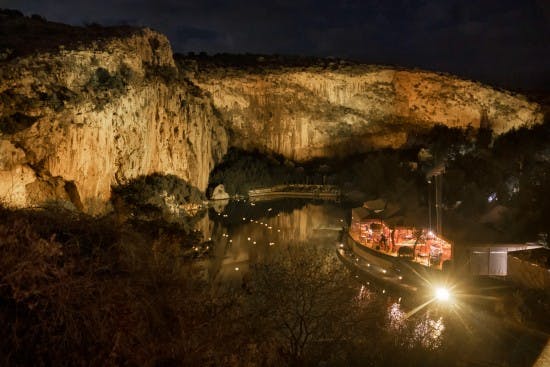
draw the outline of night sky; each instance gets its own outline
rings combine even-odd
[[[550,90],[550,0],[443,0],[435,1],[345,0],[273,0],[267,1],[255,0],[92,0],[88,1],[68,0],[0,0],[0,7],[17,9],[28,15],[36,13],[50,20],[79,25],[90,23],[109,25],[127,24],[151,27],[168,35],[175,52],[242,53],[289,54],[343,57],[375,64],[397,65],[442,71],[516,90]]]

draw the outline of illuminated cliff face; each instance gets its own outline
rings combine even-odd
[[[302,160],[336,154],[344,155],[376,148],[389,147],[398,148],[406,142],[408,134],[422,128],[428,128],[438,123],[454,127],[479,127],[482,120],[489,124],[495,133],[499,134],[515,127],[540,123],[543,118],[539,105],[529,102],[521,96],[495,90],[480,84],[430,72],[398,70],[378,67],[358,66],[347,66],[334,71],[318,68],[293,68],[249,74],[233,70],[214,70],[210,73],[195,73],[194,80],[199,86],[211,93],[215,106],[221,111],[227,126],[233,133],[231,144],[248,149],[257,148],[276,152],[295,159]]]
[[[190,83],[173,79],[177,73],[169,43],[165,37],[149,30],[143,30],[140,34],[121,40],[112,40],[105,47],[63,52],[54,55],[44,54],[15,61],[2,66],[0,100],[0,115],[3,120],[3,133],[0,137],[0,198],[7,203],[19,206],[35,205],[50,200],[66,200],[91,213],[104,212],[107,208],[112,185],[123,184],[134,177],[157,172],[176,175],[202,190],[207,186],[209,172],[227,150],[226,133],[214,113],[210,100],[206,98]]]
[[[332,70],[313,67],[268,69],[252,73],[241,70],[215,67],[207,71],[190,68],[177,69],[167,37],[145,29],[125,37],[53,53],[43,53],[0,62],[0,200],[10,205],[21,206],[39,205],[50,200],[67,201],[89,213],[101,213],[108,209],[112,186],[126,183],[137,176],[157,173],[175,175],[203,191],[207,188],[209,173],[231,145],[243,148],[275,152],[296,160],[357,152],[383,147],[401,147],[415,130],[441,123],[451,126],[478,127],[483,119],[498,134],[514,127],[542,122],[541,107],[522,98],[475,83],[433,73],[362,66],[341,66]]]

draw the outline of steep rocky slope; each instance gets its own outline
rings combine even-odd
[[[17,49],[17,37],[4,34],[0,38],[0,201],[15,206],[40,205],[49,200],[69,202],[88,213],[101,213],[108,209],[112,186],[126,184],[136,177],[156,173],[176,176],[202,191],[207,187],[209,173],[230,146],[280,153],[289,158],[300,160],[367,150],[382,147],[401,147],[416,131],[439,123],[461,127],[486,125],[498,134],[514,127],[542,122],[543,117],[538,104],[528,102],[525,98],[468,81],[434,73],[328,62],[323,65],[265,65],[259,58],[253,68],[205,64],[194,58],[179,59],[176,65],[169,42],[163,35],[147,29],[119,29],[110,33],[105,29],[68,28],[33,18],[29,29],[28,18],[0,12],[0,22],[6,32],[6,22],[14,22],[13,32],[39,28],[42,32],[70,33],[72,38],[61,44],[59,37],[45,37],[44,45],[30,37],[22,37],[23,48]],[[72,39],[81,33],[83,41]]]
[[[177,76],[170,46],[166,38],[158,33],[145,29],[123,38],[113,38],[101,45],[93,44],[75,49],[34,55],[10,60],[0,65],[0,198],[5,202],[19,206],[37,205],[49,200],[71,201],[75,206],[92,214],[106,211],[111,192],[111,186],[126,183],[133,178],[157,172],[175,175],[202,190],[207,186],[209,172],[227,149],[226,134],[208,99],[193,85]]]
[[[233,133],[231,144],[247,149],[257,148],[276,152],[295,159],[302,160],[336,154],[344,154],[384,147],[402,147],[410,136],[420,129],[427,128],[439,123],[454,127],[490,127],[496,135],[515,127],[539,123],[544,119],[539,105],[528,101],[523,97],[488,87],[481,84],[431,72],[403,70],[375,66],[336,64],[320,66],[279,68],[263,67],[261,61],[248,70],[231,67],[205,65],[199,61],[182,59],[181,63],[197,85],[210,92],[216,107],[221,111],[228,129]]]

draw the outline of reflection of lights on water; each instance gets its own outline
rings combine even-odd
[[[398,303],[393,303],[388,310],[388,324],[389,328],[395,331],[400,329],[403,327],[406,320],[406,313],[401,309],[401,305]]]
[[[401,308],[401,297],[388,308],[387,320],[388,324],[388,328],[395,332],[406,332],[400,335],[405,338],[401,342],[409,347],[413,347],[420,343],[423,347],[434,350],[441,346],[445,327],[442,316],[436,319],[431,318],[428,312],[418,318],[409,318],[406,312]]]
[[[363,285],[362,285],[356,298],[357,301],[360,301],[368,297],[368,289]]]
[[[414,338],[410,343],[419,342],[426,348],[432,349],[436,349],[440,347],[442,343],[442,335],[445,328],[442,317],[440,317],[436,320],[430,318],[427,316],[417,324],[414,331]]]

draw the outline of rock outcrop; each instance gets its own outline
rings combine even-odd
[[[17,55],[11,50],[1,50],[0,69],[0,200],[8,205],[25,206],[41,205],[50,200],[61,201],[92,214],[105,212],[109,207],[112,186],[124,185],[136,177],[157,173],[175,176],[204,192],[208,184],[209,173],[226,152],[229,145],[279,153],[290,159],[300,160],[386,147],[401,147],[414,132],[440,123],[459,127],[487,125],[497,134],[515,127],[540,123],[543,118],[540,107],[522,97],[471,82],[435,73],[353,65],[262,68],[252,71],[243,68],[225,67],[199,68],[194,59],[185,59],[176,65],[169,42],[165,36],[148,29],[137,29],[117,36],[86,43],[73,42],[70,47],[59,45]]]
[[[159,33],[144,29],[126,38],[109,40],[105,45],[28,56],[3,63],[0,67],[0,187],[0,200],[18,206],[38,205],[49,200],[70,202],[89,213],[101,213],[107,209],[112,185],[124,184],[133,178],[154,173],[171,174],[179,177],[203,191],[207,188],[209,172],[227,151],[226,133],[214,111],[210,100],[197,88],[186,80],[179,78],[168,40]]]
[[[303,160],[330,155],[342,155],[386,147],[398,148],[403,146],[411,134],[439,123],[452,127],[488,127],[497,135],[515,127],[540,123],[543,119],[540,106],[521,96],[450,76],[431,72],[404,70],[362,65],[323,67],[262,68],[261,63],[253,72],[230,68],[215,67],[208,71],[186,62],[189,73],[197,85],[210,92],[215,106],[221,112],[227,127],[232,133],[231,144],[246,149],[256,149],[272,151],[297,160]]]

